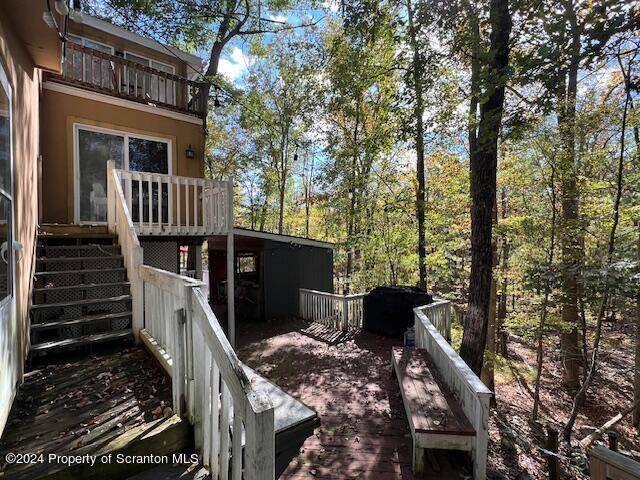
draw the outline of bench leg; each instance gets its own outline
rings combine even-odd
[[[486,449],[483,453],[479,453],[475,447],[471,453],[472,458],[473,462],[473,480],[486,480],[486,464],[487,460],[486,455]]]
[[[416,474],[420,474],[424,473],[425,467],[425,450],[422,448],[416,446],[414,441],[413,448],[413,472]]]

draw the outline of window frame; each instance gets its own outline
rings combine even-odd
[[[9,137],[9,192],[0,186],[0,196],[7,199],[9,203],[7,224],[8,222],[7,235],[7,285],[6,294],[0,301],[0,309],[3,309],[6,305],[14,300],[15,294],[14,282],[15,280],[15,253],[14,248],[15,234],[14,221],[15,217],[14,212],[14,151],[13,92],[3,63],[0,61],[0,89],[2,89],[8,100]]]

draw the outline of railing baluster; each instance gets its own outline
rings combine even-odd
[[[198,185],[194,178],[192,182],[193,186],[193,190],[194,212],[194,229],[193,233],[198,233],[199,228],[198,207]]]
[[[219,475],[222,480],[228,480],[229,466],[229,451],[230,401],[230,397],[227,385],[223,382],[221,386],[221,396],[222,406],[220,418],[220,470]]]
[[[176,178],[176,199],[177,219],[176,223],[177,227],[177,233],[182,233],[181,214],[181,205],[182,187],[182,183],[180,178]]]
[[[220,372],[217,364],[214,358],[213,367],[211,371],[211,387],[210,398],[213,399],[211,414],[212,424],[211,430],[213,434],[209,452],[207,452],[211,461],[210,469],[212,479],[217,478],[219,471],[219,464],[217,460],[219,455],[220,445],[220,439],[218,434],[219,428],[220,383]]]
[[[148,205],[148,231],[150,234],[153,230],[153,200],[152,179],[152,175],[147,174],[147,185],[148,193],[147,191]]]
[[[215,462],[215,457],[210,456],[211,448],[211,443],[216,434],[211,425],[213,416],[215,409],[214,404],[217,403],[217,398],[210,394],[212,386],[211,382],[212,378],[212,354],[208,348],[204,353],[204,393],[203,398],[204,402],[203,407],[204,412],[203,419],[203,431],[204,435],[202,453],[204,466],[211,469],[211,465]]]
[[[158,190],[158,222],[159,232],[162,232],[162,199],[162,191],[163,183],[162,178],[161,176],[158,180],[158,186],[157,184]]]
[[[190,203],[189,192],[189,184],[187,179],[186,178],[184,183],[185,191],[185,233],[190,233],[190,220],[189,216],[190,212],[189,203]]]
[[[239,415],[237,404],[234,408],[233,426],[232,433],[232,474],[231,476],[232,480],[241,480],[242,476],[242,435],[243,427],[241,419]]]
[[[138,212],[139,216],[138,221],[139,229],[145,225],[143,219],[144,215],[143,206],[143,192],[141,175],[138,172],[137,176],[138,184]]]

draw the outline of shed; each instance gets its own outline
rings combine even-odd
[[[304,288],[333,292],[333,254],[334,244],[307,238],[263,232],[248,229],[234,228],[235,286],[235,301],[236,317],[240,320],[268,320],[282,318],[290,318],[298,315],[299,289]],[[210,291],[210,302],[217,315],[225,318],[226,292],[226,237],[216,236],[208,238],[208,252]]]

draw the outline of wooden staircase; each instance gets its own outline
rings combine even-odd
[[[132,338],[130,285],[116,236],[108,233],[105,227],[56,226],[42,228],[38,238],[36,264],[31,312],[31,352],[35,354],[74,348],[85,345]]]

